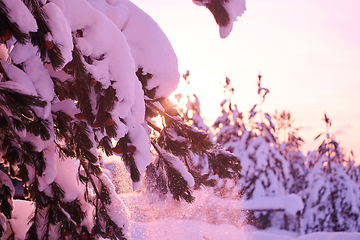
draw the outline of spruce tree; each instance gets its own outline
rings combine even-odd
[[[246,200],[258,197],[273,196],[280,196],[285,194],[285,185],[286,181],[289,177],[288,163],[284,157],[277,150],[275,146],[275,138],[273,134],[275,129],[274,125],[269,114],[264,113],[257,111],[257,104],[252,108],[247,119],[237,109],[236,105],[231,104],[230,98],[221,102],[222,110],[222,115],[215,122],[213,126],[216,131],[216,141],[224,145],[224,147],[233,153],[238,157],[243,168],[241,173],[235,184],[231,186],[232,190],[228,194],[233,197],[238,198],[242,198]],[[260,106],[263,101],[265,96],[270,91],[261,87],[261,76],[259,76],[258,88],[258,92],[260,99]],[[225,91],[233,93],[234,90],[227,77],[225,87]],[[219,190],[222,195],[229,191],[225,183]],[[260,115],[261,122],[254,120],[256,115]],[[265,115],[268,125],[262,120]]]
[[[286,185],[286,191],[289,193],[297,193],[300,191],[305,189],[306,185],[305,179],[308,172],[307,166],[305,164],[306,158],[300,150],[300,146],[305,142],[302,138],[298,136],[298,130],[300,129],[293,126],[294,121],[291,117],[290,112],[283,111],[279,114],[276,110],[274,116],[275,121],[276,129],[275,135],[277,140],[276,146],[278,150],[286,159],[289,163],[290,171],[290,176],[289,180]]]
[[[324,231],[330,232],[341,231],[359,231],[360,221],[359,215],[360,213],[360,191],[357,183],[347,171],[347,162],[341,149],[339,143],[335,140],[334,136],[330,134],[331,121],[325,113],[324,118],[327,129],[325,133],[325,138],[320,145],[317,151],[312,152],[308,156],[307,163],[310,168],[307,179],[307,188],[300,193],[303,197],[305,204],[303,215],[303,229],[305,233]],[[316,139],[323,135],[319,134]]]
[[[289,167],[289,163],[281,153],[276,149],[275,127],[269,114],[262,112],[261,104],[264,102],[265,95],[269,93],[269,90],[261,86],[261,74],[258,77],[258,93],[260,101],[258,105],[254,105],[249,112],[249,116],[245,118],[243,113],[239,112],[236,105],[231,104],[230,99],[226,99],[221,103],[222,109],[222,114],[215,122],[213,127],[216,131],[216,141],[221,144],[228,150],[233,153],[239,158],[242,170],[239,176],[232,181],[225,180],[219,181],[215,191],[219,196],[230,198],[248,200],[255,199],[261,197],[269,197],[284,196],[286,193],[286,184],[290,176]],[[266,211],[262,212],[250,212],[248,218],[248,222],[260,228],[269,227],[271,223],[272,213]],[[234,91],[229,79],[226,77],[225,91],[233,93]],[[255,118],[259,116],[260,121]]]

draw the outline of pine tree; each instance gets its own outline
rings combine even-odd
[[[126,207],[116,193],[114,187],[102,170],[97,154],[117,155],[123,160],[133,183],[133,189],[138,189],[147,165],[149,171],[163,171],[166,181],[165,186],[176,200],[182,198],[189,202],[193,199],[190,189],[194,183],[185,166],[191,153],[206,154],[211,169],[219,169],[218,176],[228,177],[241,171],[236,157],[210,142],[205,132],[192,128],[184,123],[175,109],[166,98],[174,89],[178,82],[177,59],[168,40],[154,21],[129,1],[123,0],[102,1],[71,0],[57,1],[31,0],[0,0],[0,41],[7,45],[9,60],[0,62],[1,81],[0,86],[0,141],[1,164],[7,167],[10,176],[21,180],[24,187],[24,197],[34,203],[34,210],[29,223],[25,239],[125,239],[128,235],[129,221]],[[1,192],[0,236],[6,230],[9,238],[17,238],[13,225],[6,229],[6,220],[11,218],[14,190],[7,176],[0,172]],[[152,119],[158,115],[162,117],[164,124],[160,127],[154,124]],[[152,164],[152,153],[150,146],[157,157]]]
[[[289,193],[297,193],[300,191],[305,189],[306,185],[305,179],[307,174],[307,168],[305,164],[306,158],[300,150],[301,145],[305,141],[300,137],[298,136],[298,132],[299,128],[293,127],[294,120],[291,117],[290,112],[283,111],[279,114],[275,110],[274,119],[275,119],[276,131],[275,133],[277,141],[277,148],[280,153],[284,156],[289,163],[290,171],[290,176],[289,180],[286,185],[286,191]]]
[[[260,103],[252,108],[249,113],[249,117],[246,119],[243,114],[238,111],[236,105],[232,105],[230,100],[226,99],[221,103],[222,109],[222,115],[215,122],[213,126],[216,131],[216,141],[221,144],[228,150],[233,153],[239,158],[242,170],[239,176],[232,181],[225,180],[220,182],[217,186],[215,192],[221,196],[230,198],[248,200],[260,197],[267,197],[284,196],[286,193],[286,184],[290,176],[289,169],[289,163],[281,153],[276,149],[275,127],[269,114],[262,112],[261,104],[264,102],[265,95],[269,93],[269,90],[261,86],[261,74],[258,77],[258,92]],[[250,212],[248,218],[249,223],[261,228],[269,227],[271,223],[272,213],[268,212],[258,213]],[[231,86],[230,81],[227,77],[225,87],[226,91],[233,93],[234,89]],[[260,122],[256,120],[255,116],[259,116]],[[266,117],[266,123],[262,120]],[[256,110],[258,106],[260,110]]]
[[[289,178],[288,163],[284,157],[277,150],[273,144],[276,140],[273,134],[275,127],[269,114],[263,114],[261,111],[258,115],[265,116],[269,124],[265,124],[262,119],[264,117],[260,117],[261,122],[254,121],[255,117],[258,113],[255,105],[250,111],[248,119],[248,123],[246,123],[242,113],[238,111],[236,105],[232,105],[230,99],[222,101],[222,115],[215,122],[213,126],[216,131],[216,141],[233,153],[238,157],[243,168],[241,173],[235,184],[233,184],[230,196],[237,198],[240,197],[246,200],[258,197],[271,196],[279,196],[285,194],[285,181]],[[260,106],[265,96],[270,90],[261,87],[261,77],[259,74],[258,91],[260,99]],[[230,83],[230,79],[226,78],[225,91],[233,94],[234,90]],[[224,193],[229,191],[224,184],[219,190]],[[265,89],[265,93],[261,93]]]
[[[113,42],[101,49],[91,41],[97,40],[86,18],[77,22],[67,14],[71,14],[53,3],[45,3],[41,1],[1,1],[1,12],[3,21],[1,35],[9,47],[10,62],[1,62],[2,85],[1,90],[1,127],[3,136],[1,140],[3,165],[8,166],[10,176],[21,179],[24,186],[24,196],[36,204],[26,239],[75,238],[94,238],[98,236],[114,239],[123,239],[127,233],[128,227],[125,207],[113,190],[113,186],[103,174],[98,163],[96,148],[101,148],[108,154],[112,153],[110,138],[116,138],[119,142],[126,138],[130,143],[133,129],[143,129],[140,137],[148,137],[141,124],[143,120],[128,110],[137,108],[136,104],[131,104],[132,95],[126,95],[121,92],[121,80],[115,76],[101,76],[119,63],[110,63],[104,70],[97,66],[107,60],[114,60],[113,54],[122,54],[127,61],[132,62],[130,53],[125,51],[127,46],[124,38],[115,26],[103,29],[99,36],[109,34],[111,30],[115,31]],[[84,13],[92,12],[93,8],[85,2],[76,2],[66,1],[66,9],[73,9],[78,4],[83,7]],[[134,162],[134,158],[129,157],[128,164],[132,171],[133,182],[140,181],[140,173]],[[68,178],[76,184],[70,187],[64,179],[64,162],[69,166]],[[97,11],[91,16],[96,19],[98,25],[105,24],[107,20]],[[134,89],[137,80],[133,71],[133,78],[127,78],[130,89]],[[84,48],[85,43],[92,47],[98,47],[95,51]],[[130,63],[120,68],[132,68]],[[114,216],[113,211],[120,212],[119,216]],[[77,24],[78,30],[68,23]],[[108,52],[115,43],[116,48]],[[124,128],[129,128],[125,134]],[[144,147],[136,146],[139,150]]]
[[[223,85],[224,91],[222,92],[228,96],[220,103],[221,110],[221,114],[215,121],[212,127],[215,134],[215,141],[220,144],[228,143],[230,140],[235,141],[239,140],[240,137],[245,130],[246,130],[243,119],[243,114],[237,110],[237,105],[233,104],[231,99],[234,94],[235,89],[233,87],[229,78],[227,76],[225,79],[225,84]]]
[[[327,129],[325,138],[316,152],[309,154],[307,162],[310,168],[307,180],[307,188],[301,193],[305,202],[305,206],[303,216],[303,230],[307,233],[322,231],[334,232],[337,231],[359,231],[360,221],[359,215],[360,211],[360,191],[358,186],[358,182],[354,181],[348,173],[346,167],[347,163],[345,159],[339,144],[330,134],[329,130],[331,126],[331,121],[325,113],[324,119]],[[319,134],[316,139],[323,135]]]
[[[351,149],[350,154],[350,156],[346,158],[344,153],[344,159],[346,168],[346,172],[355,182],[359,182],[360,178],[360,166],[355,166],[356,162],[355,161],[355,157],[353,152]]]

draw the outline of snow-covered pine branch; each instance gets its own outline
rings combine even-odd
[[[145,13],[128,0],[0,0],[0,40],[5,43],[9,61],[1,61],[0,107],[1,151],[1,163],[7,167],[10,175],[21,180],[24,186],[24,197],[34,202],[30,223],[22,228],[23,239],[77,239],[93,239],[98,238],[123,239],[128,237],[129,223],[126,209],[115,193],[115,189],[103,173],[98,156],[100,150],[109,156],[114,154],[122,158],[131,176],[134,190],[139,187],[143,175],[152,158],[149,128],[166,132],[167,138],[179,142],[180,131],[185,131],[185,137],[191,151],[199,154],[213,148],[205,133],[191,128],[176,118],[172,107],[168,108],[167,96],[175,89],[179,79],[176,57],[169,41],[156,23]],[[191,152],[181,153],[183,160],[158,150],[167,166],[167,178],[187,181],[186,189],[169,180],[168,185],[174,197],[178,200],[177,194],[187,194],[189,201],[192,197],[188,188],[194,185],[186,162]],[[240,170],[237,160],[231,155],[223,154],[227,169],[221,174],[234,173]],[[152,118],[159,114],[166,118],[168,126],[158,127],[152,125]],[[19,228],[9,228],[5,235],[20,238]],[[4,209],[1,220],[4,231],[4,216],[11,217]],[[173,153],[175,148],[170,149],[164,140],[162,147]],[[160,111],[155,106],[161,105],[164,111]],[[7,194],[3,202],[10,201]]]
[[[243,14],[246,9],[245,0],[193,0],[194,3],[200,6],[204,6],[210,10],[214,17],[216,22],[219,26],[219,31],[221,38],[225,38],[229,35],[232,30],[234,21]]]

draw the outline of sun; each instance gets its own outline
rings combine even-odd
[[[186,108],[186,105],[188,101],[189,100],[187,99],[192,97],[192,94],[190,94],[190,82],[188,79],[189,75],[189,71],[186,72],[186,73],[182,75],[182,78],[179,83],[177,87],[173,93],[169,96],[169,100],[179,108],[177,109],[182,109]]]

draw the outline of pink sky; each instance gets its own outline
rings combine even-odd
[[[247,11],[234,24],[233,30],[227,39],[220,39],[217,27],[210,12],[204,8],[194,5],[191,1],[153,0],[134,0],[133,2],[154,18],[169,38],[178,57],[180,73],[190,70],[190,79],[192,83],[192,89],[200,98],[204,115],[212,122],[217,115],[219,104],[223,98],[220,82],[228,75],[235,87],[235,96],[233,100],[239,107],[240,111],[247,112],[258,100],[256,83],[258,71],[263,75],[263,86],[271,89],[263,108],[271,114],[277,109],[290,111],[295,119],[295,126],[303,127],[299,134],[307,141],[302,150],[315,150],[320,143],[313,141],[314,137],[325,130],[325,125],[322,120],[325,111],[332,120],[333,124],[331,131],[347,152],[354,151],[358,163],[360,160],[360,86],[360,1],[354,0],[335,1],[331,0],[247,0]]]

